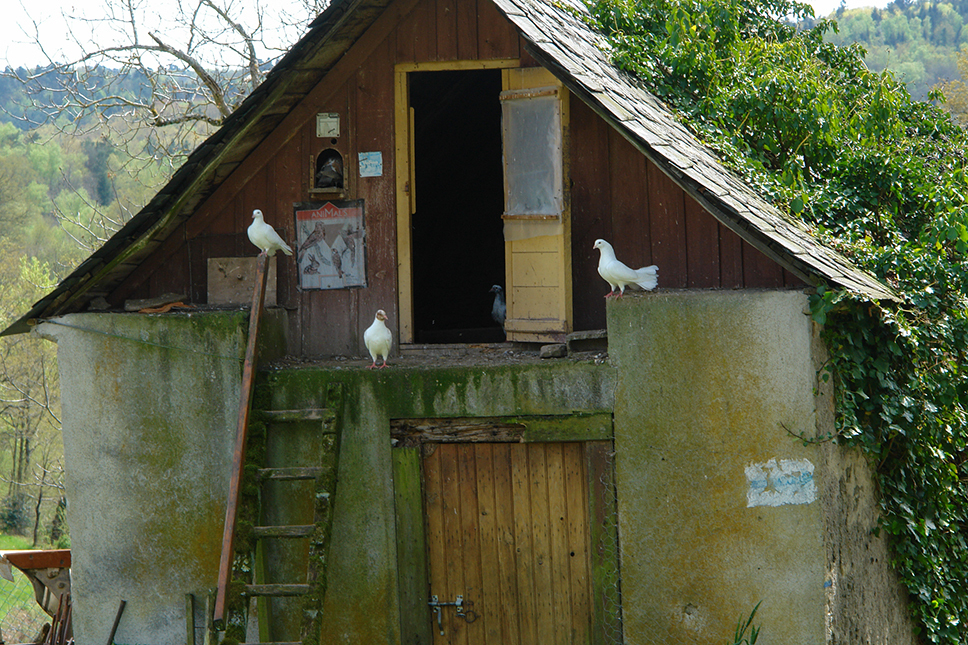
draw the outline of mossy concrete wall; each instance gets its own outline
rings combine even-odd
[[[761,602],[754,623],[763,629],[762,638],[776,644],[913,642],[903,600],[887,562],[885,547],[869,534],[878,513],[868,474],[859,455],[832,445],[800,442],[796,434],[811,439],[834,431],[830,390],[817,380],[823,349],[807,311],[807,295],[793,291],[672,291],[611,301],[607,310],[610,358],[618,371],[614,417],[625,642],[629,645],[664,643],[720,644],[731,641],[736,626]],[[844,587],[844,574],[871,598],[884,596],[873,608]],[[852,560],[847,567],[833,559],[844,554]],[[840,640],[849,631],[856,639]]]
[[[248,317],[245,311],[188,315],[76,314],[42,325],[39,333],[58,343],[73,561],[74,623],[78,643],[106,640],[121,599],[127,602],[115,642],[133,645],[166,645],[185,641],[185,593],[202,598],[216,586],[227,490],[237,423],[241,367]],[[607,365],[558,361],[526,364],[449,367],[392,367],[370,371],[362,359],[351,368],[303,368],[259,373],[258,404],[268,409],[325,408],[331,383],[342,389],[340,460],[320,643],[399,643],[400,616],[397,599],[395,518],[391,460],[390,418],[486,417],[611,412],[615,371]],[[319,443],[289,432],[273,450],[297,452]],[[282,348],[274,323],[266,328],[266,337]]]
[[[248,315],[244,312],[182,315],[74,314],[37,328],[40,334],[58,343],[69,524],[72,542],[73,624],[77,643],[106,642],[121,600],[127,602],[116,637],[116,643],[155,644],[185,642],[185,593],[193,592],[203,598],[216,583],[229,476],[237,424],[241,369]]]
[[[259,407],[281,410],[324,407],[333,384],[341,389],[339,464],[320,643],[400,643],[390,419],[614,413],[625,643],[724,643],[761,600],[756,622],[771,643],[911,643],[903,591],[888,567],[887,545],[870,533],[877,520],[876,494],[861,456],[828,443],[805,445],[793,435],[818,436],[833,430],[832,394],[816,377],[824,353],[800,292],[662,292],[608,302],[610,364],[563,361],[409,366],[403,360],[384,370],[366,370],[366,362],[262,371],[259,375]],[[128,602],[116,642],[150,645],[184,642],[186,592],[203,596],[215,587],[237,413],[247,316],[244,311],[188,315],[76,314],[40,326],[39,333],[58,342],[74,567],[75,631],[79,643],[106,639],[121,599]],[[278,320],[265,328],[272,347],[284,347]],[[317,444],[297,434],[298,446],[276,446],[284,453]]]
[[[607,365],[551,361],[539,364],[466,367],[420,367],[392,366],[384,370],[312,368],[274,372],[264,376],[274,410],[317,407],[332,383],[342,384],[344,395],[338,481],[334,505],[333,538],[329,556],[327,592],[323,608],[320,642],[336,644],[375,643],[400,643],[400,612],[397,600],[397,558],[390,436],[390,419],[412,418],[487,417],[570,414],[574,412],[607,412],[611,411],[615,372]]]

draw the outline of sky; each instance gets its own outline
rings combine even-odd
[[[47,60],[33,42],[35,25],[41,25],[42,40],[45,50],[54,60],[61,62],[74,58],[80,50],[72,46],[63,15],[91,18],[105,17],[107,3],[103,0],[47,0],[30,2],[15,0],[5,10],[13,13],[0,22],[0,67],[43,64]],[[301,3],[297,0],[261,0],[270,11],[266,11],[266,41],[275,44],[294,41],[298,36],[291,32],[285,33],[279,25],[267,22],[288,10],[296,12]],[[93,31],[102,43],[111,36],[111,30],[104,24],[73,22],[79,26],[75,36],[86,38]],[[170,16],[178,0],[132,0],[147,11],[167,8]],[[817,17],[827,16],[838,7],[842,0],[812,0]],[[866,6],[886,6],[889,0],[846,0],[846,7],[851,8]],[[255,0],[232,0],[236,5],[250,7],[256,4]],[[162,24],[164,13],[149,20],[148,24]],[[162,33],[176,34],[176,27],[159,27]],[[275,57],[268,53],[264,56],[260,53],[261,58]]]
[[[815,0],[811,1],[807,0],[814,8],[815,17],[825,17],[837,9],[840,4],[840,0]],[[849,9],[861,7],[876,7],[881,8],[886,7],[890,0],[846,0],[846,7]]]
[[[118,41],[116,31],[123,22],[114,20],[106,20],[110,7],[121,7],[122,0],[15,0],[5,3],[4,12],[9,15],[0,22],[0,67],[43,64],[47,62],[44,52],[59,63],[75,59],[82,49],[72,44],[74,40],[89,41],[95,37],[100,45]],[[282,25],[285,15],[301,13],[305,0],[224,0],[216,4],[242,8],[240,23],[244,25],[255,24],[255,6],[264,6],[264,37],[267,43],[276,47],[293,42],[301,35]],[[169,18],[180,13],[176,10],[181,0],[129,0],[142,17],[141,24],[147,25],[171,44],[181,46],[189,38]],[[35,43],[38,26],[44,51],[40,50]],[[261,59],[274,58],[278,53],[258,52]],[[197,0],[181,1],[188,7],[198,6]],[[142,41],[149,41],[145,32],[140,34]],[[67,28],[73,24],[73,38]]]

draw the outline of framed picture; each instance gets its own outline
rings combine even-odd
[[[300,289],[337,289],[366,286],[364,200],[298,203],[294,205],[294,212],[297,248],[296,252]]]

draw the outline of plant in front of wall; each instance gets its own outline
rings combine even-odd
[[[762,601],[756,604],[749,616],[746,620],[740,619],[737,624],[733,641],[726,645],[755,645],[761,629],[752,624],[756,613]],[[749,635],[747,637],[747,631],[749,631]]]
[[[968,136],[939,106],[912,100],[904,86],[888,72],[871,73],[858,46],[836,47],[823,38],[836,24],[823,19],[802,30],[792,21],[813,15],[811,7],[791,0],[709,0],[698,4],[672,0],[594,0],[589,8],[592,24],[608,38],[612,58],[676,110],[682,122],[719,153],[721,159],[789,217],[895,289],[897,300],[874,302],[844,289],[818,285],[809,305],[814,320],[821,325],[831,358],[820,378],[836,380],[837,441],[862,447],[873,466],[881,494],[882,530],[890,534],[894,565],[910,594],[916,624],[927,642],[958,644],[968,641],[968,402],[965,349],[968,345]]]

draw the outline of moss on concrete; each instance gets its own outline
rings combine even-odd
[[[766,505],[751,501],[750,469],[782,461],[810,464],[805,483],[813,486],[813,468],[820,459],[817,449],[795,440],[786,430],[816,432],[817,417],[810,317],[805,315],[806,295],[796,292],[763,291],[759,292],[668,292],[608,303],[610,355],[619,368],[614,414],[620,527],[623,551],[637,556],[622,560],[623,615],[627,642],[643,642],[653,633],[666,634],[671,642],[713,643],[728,640],[737,622],[762,600],[756,619],[773,641],[781,643],[818,643],[824,639],[823,543],[819,506],[810,495]]]
[[[393,367],[382,370],[338,367],[306,367],[260,372],[259,403],[278,410],[332,406],[338,410],[340,430],[338,445],[321,444],[323,466],[331,465],[339,480],[335,495],[319,500],[327,503],[320,516],[329,511],[330,531],[319,524],[309,556],[320,580],[303,609],[320,602],[312,629],[303,631],[304,642],[397,642],[399,638],[399,611],[397,606],[396,555],[390,432],[390,418],[514,417],[529,424],[529,431],[535,436],[559,433],[572,437],[582,433],[603,433],[611,412],[614,370],[607,365],[557,361],[531,364],[490,366]],[[575,412],[585,413],[585,425],[552,419],[543,424],[532,416],[555,416],[560,420]],[[332,402],[335,387],[343,389],[342,403]]]

